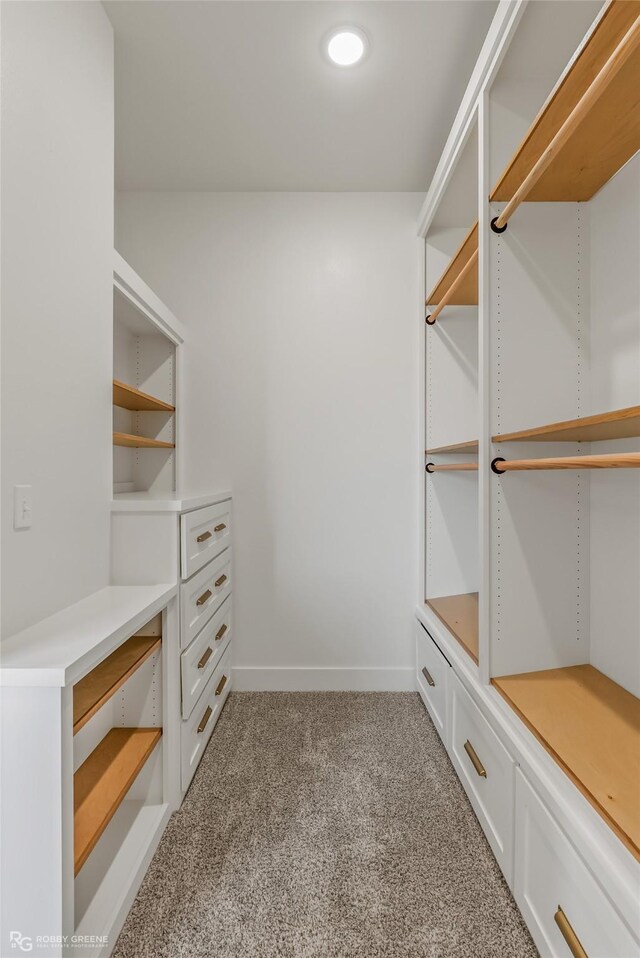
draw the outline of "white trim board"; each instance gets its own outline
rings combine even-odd
[[[376,691],[415,691],[415,673],[413,668],[270,668],[233,667],[233,691]]]

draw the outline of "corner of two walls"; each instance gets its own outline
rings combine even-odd
[[[100,3],[3,3],[2,7],[2,579],[2,635],[17,632],[108,584],[111,451],[111,399],[114,104],[113,100],[113,32]],[[13,486],[18,484],[32,485],[33,511],[31,530],[13,530]]]

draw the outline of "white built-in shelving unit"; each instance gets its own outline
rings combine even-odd
[[[417,683],[542,954],[624,956],[640,952],[640,924],[636,902],[640,879],[640,322],[640,2],[617,0],[575,3],[501,3],[425,204],[420,227],[426,243],[424,573],[419,613]]]
[[[182,325],[118,253],[114,253],[113,372],[113,494],[132,492],[172,493],[176,490],[179,480],[176,450],[178,439],[180,347],[184,341]]]

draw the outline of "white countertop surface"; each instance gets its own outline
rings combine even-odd
[[[148,492],[128,493],[122,493],[114,495],[111,506],[111,512],[159,512],[180,513],[215,504],[232,498],[231,492],[227,490],[205,493],[186,493],[182,492],[166,493],[152,493]]]
[[[3,640],[0,644],[0,686],[7,687],[60,686],[72,685],[159,612],[177,594],[177,584],[159,584],[150,586],[109,586],[45,619],[33,626]]]

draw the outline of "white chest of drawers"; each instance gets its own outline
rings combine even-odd
[[[184,794],[188,788],[231,688],[233,643],[232,624],[232,500],[229,491],[195,496],[138,494],[134,493],[115,496],[112,506],[112,580],[115,584],[142,585],[162,581],[179,583],[179,611],[180,633],[178,647],[181,702],[173,714],[180,716],[181,727],[177,731],[180,742],[181,789]]]

